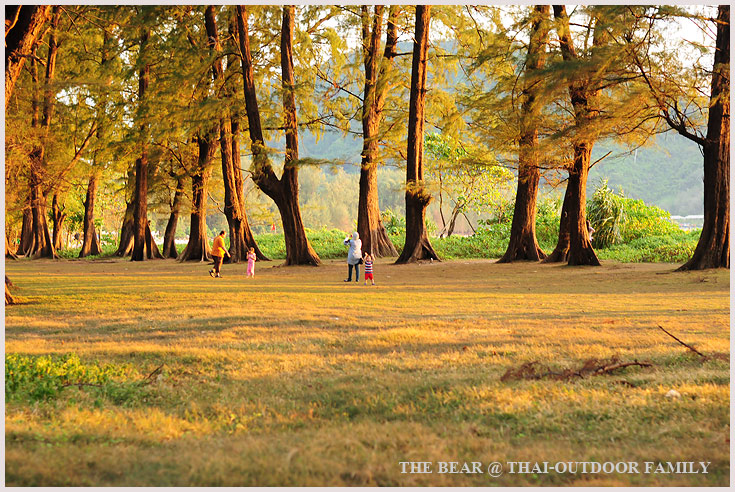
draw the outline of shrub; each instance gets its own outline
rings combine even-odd
[[[32,401],[46,400],[56,397],[65,387],[79,384],[86,385],[95,385],[101,388],[114,383],[114,379],[124,375],[125,368],[108,365],[102,366],[95,364],[83,364],[76,354],[68,354],[60,357],[44,356],[37,357],[14,354],[5,354],[5,400],[26,399]]]
[[[601,181],[593,194],[592,199],[587,202],[587,217],[594,231],[592,245],[596,248],[604,248],[621,242],[622,238],[621,230],[626,221],[626,216],[624,203],[625,198],[622,194],[616,194],[613,190],[608,187],[607,179]]]

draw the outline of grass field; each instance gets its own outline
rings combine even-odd
[[[95,386],[43,387],[44,375],[30,377],[10,394],[6,373],[5,458],[6,485],[114,485],[123,486],[200,485],[458,485],[729,485],[729,271],[673,273],[676,265],[604,263],[601,268],[532,264],[498,265],[487,259],[398,266],[379,260],[375,268],[377,287],[343,283],[347,265],[331,260],[321,267],[272,268],[275,263],[258,263],[255,280],[244,278],[245,265],[224,265],[222,280],[207,276],[208,264],[159,261],[136,263],[118,259],[94,261],[6,261],[20,304],[6,308],[6,372],[10,353],[54,365],[65,354],[78,354],[77,378],[98,370],[110,375]],[[440,462],[568,461],[711,462],[707,474],[506,474],[401,474],[400,461]],[[614,357],[651,362],[653,367],[628,367],[607,375],[561,380],[500,381],[507,369],[536,360],[556,370],[580,367],[586,359]],[[657,329],[659,324],[703,353],[721,357],[703,360]],[[681,398],[664,396],[674,388]]]

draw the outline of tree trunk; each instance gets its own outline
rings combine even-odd
[[[31,205],[31,241],[28,249],[24,251],[25,257],[38,258],[57,258],[46,217],[47,207],[47,198],[43,188],[44,171],[46,167],[45,154],[45,143],[49,136],[50,126],[53,113],[55,95],[51,89],[54,78],[58,45],[55,30],[58,26],[60,15],[60,7],[56,6],[53,9],[51,32],[46,63],[46,69],[42,116],[40,126],[43,136],[41,144],[35,146],[31,153],[29,161],[29,182]],[[32,128],[38,128],[38,98],[37,75],[35,63],[31,73],[34,83],[32,107]]]
[[[179,261],[211,261],[211,251],[207,237],[206,215],[207,195],[208,185],[212,170],[212,161],[216,150],[217,140],[215,131],[204,137],[198,137],[199,156],[196,171],[192,178],[192,204],[189,241],[186,247],[179,257]]]
[[[534,11],[533,26],[529,44],[524,77],[523,99],[520,131],[518,181],[516,198],[508,248],[498,263],[508,263],[519,260],[539,261],[547,257],[538,245],[536,235],[536,207],[539,183],[538,122],[542,103],[538,101],[540,88],[538,73],[544,66],[549,33],[549,5],[536,5]]]
[[[119,245],[115,255],[122,257],[128,256],[132,253],[134,238],[133,240],[134,228],[134,206],[135,208],[134,199],[127,203],[127,204],[119,238]]]
[[[407,263],[426,259],[439,260],[430,242],[425,224],[425,211],[432,198],[423,185],[423,162],[424,116],[426,89],[427,61],[430,14],[430,6],[417,5],[416,10],[416,21],[414,49],[413,53],[408,125],[406,191],[405,195],[406,205],[406,240],[403,250],[396,263]]]
[[[54,247],[57,251],[62,249],[62,231],[65,220],[67,216],[59,204],[58,194],[55,192],[52,200],[52,213],[53,229],[52,240]]]
[[[568,265],[585,265],[600,266],[600,263],[592,247],[586,223],[586,186],[592,150],[592,143],[576,143],[574,147],[574,167],[570,173],[568,187],[570,191],[569,214],[569,235],[570,244],[568,260]]]
[[[453,208],[451,216],[449,225],[447,230],[446,237],[450,237],[453,233],[456,224],[456,220],[458,216],[461,211],[461,207],[458,202]]]
[[[240,204],[242,215],[240,222],[240,227],[242,234],[244,247],[248,250],[253,247],[257,260],[262,261],[271,261],[259,248],[252,233],[245,208],[244,191],[244,185],[240,152],[240,145],[239,118],[235,115],[231,119],[232,141],[233,174],[237,199]],[[246,252],[245,255],[240,257],[246,258]]]
[[[20,73],[27,56],[31,54],[33,46],[41,35],[45,23],[50,16],[52,7],[48,5],[28,5],[24,6],[6,6],[5,54],[6,58],[5,69],[5,105],[6,109],[14,88],[15,83]],[[7,21],[11,21],[10,27]]]
[[[569,210],[570,204],[572,200],[571,195],[571,191],[568,181],[562,206],[560,221],[559,234],[557,244],[553,252],[544,259],[543,263],[567,262],[569,257],[570,241]]]
[[[5,254],[5,258],[8,259],[17,260],[17,255],[12,252],[10,242],[6,233],[5,240],[5,250],[6,250]]]
[[[254,83],[253,69],[247,27],[247,12],[244,6],[237,6],[237,17],[240,47],[243,57],[243,83],[253,158],[253,180],[260,189],[274,201],[278,208],[283,223],[286,249],[286,265],[310,264],[315,266],[320,264],[320,259],[309,243],[303,226],[298,199],[298,168],[295,163],[298,159],[298,139],[295,106],[292,51],[294,16],[294,7],[284,6],[281,42],[281,57],[284,115],[284,127],[286,131],[286,152],[283,175],[279,181],[270,164],[265,148]]]
[[[83,225],[83,240],[79,256],[81,258],[92,255],[101,255],[101,250],[100,242],[96,230],[94,222],[94,207],[96,195],[96,191],[100,173],[101,172],[94,168],[90,175],[84,205],[85,209]]]
[[[5,305],[11,305],[15,303],[15,300],[10,292],[9,287],[12,286],[12,283],[6,274],[5,277]]]
[[[246,260],[249,247],[253,247],[259,251],[250,231],[245,212],[242,188],[243,185],[239,159],[239,140],[236,147],[233,139],[232,120],[228,111],[220,120],[220,145],[225,198],[224,212],[228,222],[230,237],[230,242],[228,262],[235,263]],[[217,30],[215,11],[214,6],[208,6],[205,12],[205,23],[210,49],[214,56],[222,51]],[[213,79],[223,98],[229,98],[230,92],[225,76],[221,57],[217,56],[212,67]],[[235,166],[235,153],[238,157],[237,170]],[[234,62],[234,57],[229,57],[228,62]],[[246,231],[250,237],[246,240]],[[252,244],[247,244],[249,238]]]
[[[384,63],[381,71],[382,83],[378,88],[378,54],[380,43],[383,6],[375,6],[372,32],[370,32],[368,6],[362,6],[362,32],[365,75],[362,122],[363,130],[363,144],[359,191],[357,231],[362,241],[364,251],[376,257],[396,256],[397,252],[382,224],[380,215],[377,178],[377,169],[379,129],[388,86],[386,79],[391,68],[395,54],[397,38],[395,20],[397,13],[397,7],[393,6],[390,11],[384,56]]]
[[[30,250],[32,239],[32,212],[30,202],[30,195],[29,198],[29,202],[22,212],[22,223],[20,240],[16,255],[25,255],[26,251]]]
[[[135,205],[134,210],[133,235],[134,241],[133,250],[131,256],[131,261],[144,261],[152,252],[147,246],[151,241],[147,241],[149,235],[147,213],[147,178],[148,173],[147,134],[146,125],[142,122],[140,130],[141,158],[136,159],[135,169],[136,173],[136,182],[134,198]],[[141,67],[139,75],[139,87],[138,100],[139,106],[144,106],[149,80],[150,65],[146,64]],[[142,34],[141,39],[139,57],[145,52],[150,33],[146,28]]]
[[[601,112],[596,101],[600,92],[595,81],[590,80],[591,74],[584,74],[573,78],[568,82],[568,90],[574,111],[577,134],[572,137],[574,158],[574,162],[570,171],[567,189],[568,196],[569,242],[568,265],[582,265],[601,266],[591,244],[586,224],[586,186],[591,158],[592,149],[596,137],[593,122]],[[564,6],[554,5],[554,16],[557,21],[558,33],[563,59],[567,62],[577,64],[579,59],[574,47],[569,26],[569,20]],[[597,18],[593,35],[593,47],[600,48],[606,38],[605,29]],[[600,77],[605,70],[602,66],[594,75]],[[596,57],[596,51],[593,50],[591,56]]]
[[[730,109],[729,70],[730,52],[729,5],[721,5],[718,10],[716,46],[712,79],[707,134],[703,150],[704,156],[704,220],[701,234],[692,258],[678,269],[682,271],[730,267],[729,214],[729,187],[730,177],[729,173],[730,153]]]
[[[24,252],[25,256],[36,259],[39,258],[57,258],[46,218],[47,208],[47,199],[42,190],[41,180],[36,169],[37,165],[32,163],[31,166],[30,187],[31,199],[31,238],[29,249]],[[42,155],[35,154],[42,159]]]
[[[182,198],[184,191],[184,177],[178,177],[176,188],[174,195],[173,202],[171,206],[171,212],[165,231],[164,236],[162,256],[165,258],[171,258],[175,259],[178,255],[175,242],[175,238],[178,220],[180,212]]]

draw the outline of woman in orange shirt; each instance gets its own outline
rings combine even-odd
[[[225,248],[224,238],[225,232],[223,229],[215,239],[214,238],[212,249],[212,254],[214,261],[214,269],[209,271],[210,276],[220,278],[220,269],[225,255],[230,256],[228,252]]]

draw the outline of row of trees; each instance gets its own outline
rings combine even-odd
[[[210,256],[205,223],[213,166],[219,156],[232,259],[240,262],[250,246],[265,260],[251,232],[244,197],[244,182],[249,178],[278,208],[286,243],[287,265],[321,263],[306,236],[299,206],[299,168],[314,160],[299,158],[299,132],[339,131],[363,136],[357,227],[365,248],[378,256],[398,256],[398,263],[437,258],[425,226],[425,211],[434,194],[426,178],[425,141],[432,159],[451,143],[451,170],[475,190],[505,167],[517,169],[518,182],[510,241],[502,262],[522,260],[566,261],[573,265],[599,265],[587,233],[585,211],[587,177],[595,141],[612,136],[639,146],[651,135],[671,128],[703,146],[705,176],[705,225],[694,258],[681,268],[729,267],[729,6],[720,6],[716,19],[673,8],[636,6],[580,6],[570,15],[563,6],[537,6],[514,9],[512,23],[497,7],[303,6],[38,6],[6,7],[6,204],[23,210],[19,255],[54,258],[64,220],[63,203],[71,174],[87,180],[82,256],[100,253],[93,220],[96,191],[101,180],[118,180],[127,202],[117,254],[137,261],[154,258],[206,261]],[[377,168],[387,160],[405,164],[406,243],[399,256],[384,230],[378,204]],[[708,88],[705,84],[706,70],[668,51],[666,31],[680,18],[715,27],[715,55]],[[561,173],[567,182],[557,247],[548,256],[539,248],[535,233],[536,200],[541,176]],[[161,252],[151,236],[147,208],[151,200],[169,203],[171,211]],[[174,237],[184,201],[191,201],[190,239],[184,251],[177,256]],[[243,147],[249,149],[249,168],[242,161]],[[452,223],[462,207],[456,200]],[[435,129],[425,140],[425,125]],[[6,254],[13,255],[6,234]]]

